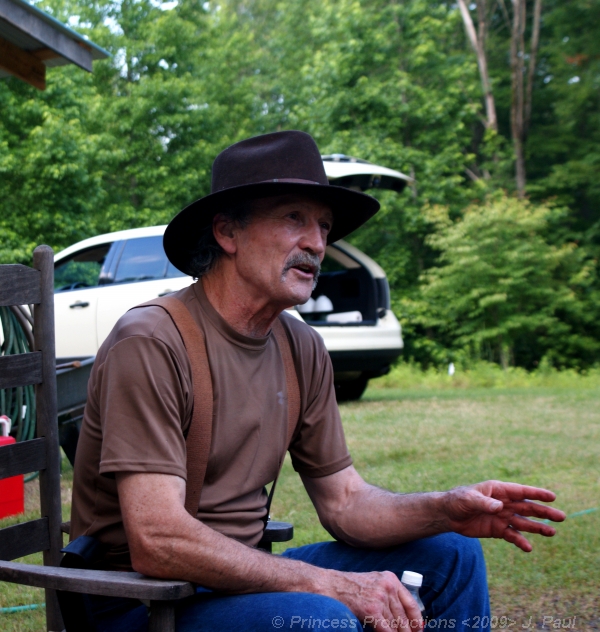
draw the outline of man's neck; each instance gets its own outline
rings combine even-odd
[[[202,284],[206,297],[213,307],[230,326],[240,334],[255,338],[263,337],[268,334],[274,321],[284,309],[276,307],[263,299],[252,296],[246,287],[238,280],[229,278],[215,269],[199,279]]]

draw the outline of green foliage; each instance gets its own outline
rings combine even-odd
[[[578,372],[572,369],[557,370],[545,357],[534,371],[529,372],[520,367],[510,367],[503,369],[497,364],[479,360],[468,364],[456,363],[454,373],[450,376],[447,366],[429,368],[424,370],[414,363],[400,362],[385,376],[370,381],[367,398],[378,398],[384,396],[396,397],[399,391],[405,393],[440,395],[454,390],[457,397],[463,397],[465,389],[550,389],[559,390],[600,389],[600,367],[596,366],[584,372]]]
[[[42,99],[35,90],[12,79],[0,86],[0,109],[3,113],[0,141],[0,197],[2,208],[0,223],[3,239],[1,254],[4,261],[29,260],[32,247],[42,242],[65,245],[88,235],[87,219],[101,200],[102,194],[93,160],[98,138],[87,133],[82,121],[86,115],[84,103],[75,93],[77,88],[67,73],[61,84],[51,84]]]
[[[437,229],[427,240],[440,253],[438,265],[424,272],[420,297],[414,301],[405,300],[406,308],[413,310],[413,322],[429,333],[420,344],[439,360],[470,357],[499,362],[504,368],[511,364],[533,367],[544,357],[559,365],[584,366],[594,362],[600,349],[596,326],[598,314],[586,312],[591,306],[584,300],[593,282],[594,265],[583,259],[576,244],[553,245],[546,240],[551,225],[561,215],[557,210],[504,196],[494,196],[481,205],[469,207],[458,221],[451,222],[445,209],[433,208],[428,212]]]
[[[476,210],[477,202],[512,186],[509,116],[510,96],[507,26],[499,3],[493,12],[488,48],[500,133],[483,130],[480,80],[456,4],[423,0],[225,0],[219,3],[182,0],[169,10],[153,0],[40,0],[37,5],[77,29],[111,52],[112,59],[95,63],[91,76],[72,66],[49,70],[48,88],[43,94],[12,78],[0,84],[0,261],[29,261],[33,246],[44,241],[59,250],[87,236],[121,229],[167,222],[181,208],[210,190],[211,162],[219,151],[242,138],[279,129],[303,129],[313,134],[323,153],[345,153],[399,170],[415,178],[404,193],[375,192],[384,205],[381,212],[349,239],[376,259],[388,273],[396,311],[403,324],[408,355],[425,364],[472,356],[532,367],[545,356],[557,366],[589,366],[597,355],[600,244],[598,32],[600,28],[600,0],[545,1],[530,134],[527,144],[528,194],[540,207],[517,207],[507,200]],[[502,259],[490,263],[480,232],[497,245]],[[472,238],[470,261],[449,255]],[[433,220],[432,209],[445,207],[446,225]]]
[[[551,195],[556,196],[560,203],[569,205],[573,212],[566,222],[580,239],[586,231],[596,247],[600,246],[598,209],[600,204],[600,89],[599,77],[600,69],[600,2],[596,0],[576,0],[566,3],[554,0],[547,6],[542,32],[540,68],[534,99],[534,120],[528,144],[529,170],[533,179],[528,191],[538,199]]]

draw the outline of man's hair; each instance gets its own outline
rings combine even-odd
[[[207,274],[215,265],[218,260],[225,252],[215,239],[213,231],[213,224],[212,221],[202,230],[195,248],[192,252],[189,263],[189,274],[195,278],[199,278]],[[233,222],[242,227],[246,227],[251,222],[251,216],[255,209],[255,202],[246,200],[229,206],[218,213],[229,222]]]

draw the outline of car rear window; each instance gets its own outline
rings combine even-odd
[[[164,278],[167,270],[168,261],[162,245],[162,236],[155,236],[128,240],[125,244],[117,267],[114,282],[122,283]]]

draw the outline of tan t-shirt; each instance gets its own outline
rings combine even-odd
[[[130,569],[130,561],[114,476],[114,472],[147,472],[171,474],[186,478],[185,436],[191,420],[193,401],[191,367],[180,335],[167,312],[158,306],[132,309],[120,319],[98,353],[88,385],[88,399],[77,450],[73,492],[71,538],[91,534],[110,546],[105,563],[110,567]],[[256,545],[261,538],[266,501],[264,486],[274,480],[286,449],[287,419],[287,392],[283,361],[274,334],[259,339],[241,335],[226,323],[206,298],[200,281],[174,295],[183,302],[205,333],[208,357],[213,383],[213,431],[208,465],[197,516],[209,527],[249,545]],[[295,470],[310,477],[322,477],[339,471],[352,463],[347,449],[333,387],[333,375],[330,359],[320,336],[302,321],[284,313],[282,321],[290,336],[301,393],[300,426],[289,449]]]

